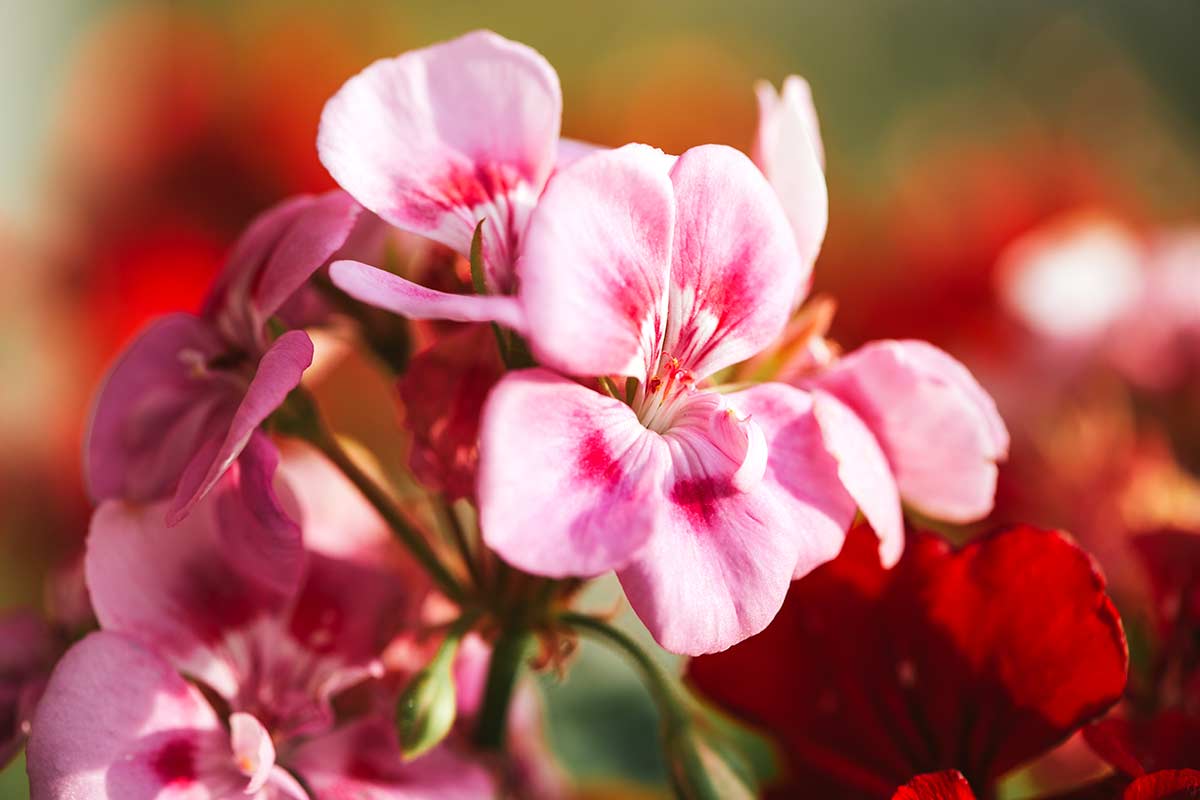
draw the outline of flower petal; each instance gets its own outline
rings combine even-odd
[[[488,771],[481,765],[459,755],[444,745],[410,762],[403,761],[393,725],[382,719],[368,718],[344,726],[329,734],[312,739],[300,746],[292,755],[290,762],[316,794],[320,798],[351,797],[366,800],[474,800],[495,795],[496,788]]]
[[[861,418],[833,395],[818,390],[813,393],[813,411],[827,449],[838,463],[838,475],[847,492],[854,498],[864,516],[879,536],[881,558],[885,567],[894,565],[903,551],[904,537],[904,523],[896,481],[878,441]]]
[[[525,570],[546,576],[595,575],[626,563],[647,540],[662,512],[658,494],[668,455],[660,437],[643,428],[627,405],[542,369],[510,373],[492,390],[482,417],[478,495],[482,530],[486,543],[509,562]]]
[[[787,510],[789,528],[800,542],[800,552],[793,578],[800,578],[816,567],[836,557],[841,549],[847,531],[855,516],[856,504],[844,487],[838,475],[838,462],[826,449],[813,409],[811,394],[783,384],[769,383],[729,395],[729,402],[747,414],[764,432],[768,457],[764,485]]]
[[[656,358],[665,326],[666,286],[670,266],[674,200],[664,154],[645,145],[631,145],[584,158],[552,179],[531,219],[521,264],[521,301],[528,319],[531,344],[540,362],[569,374],[585,376],[619,374],[644,378]]]
[[[490,289],[497,294],[512,291],[517,249],[528,215],[555,164],[561,115],[561,91],[556,73],[536,51],[487,31],[476,31],[450,41],[377,62],[349,80],[327,104],[322,114],[317,146],[322,161],[334,177],[359,203],[397,227],[427,236],[466,255],[478,220],[488,219],[484,229],[485,269]]]
[[[248,513],[239,516],[243,525],[235,533],[247,543],[236,547],[226,526],[227,504],[238,502],[238,488],[227,478],[188,518],[169,531],[162,521],[162,505],[136,506],[110,500],[101,505],[92,519],[85,565],[93,605],[102,627],[144,641],[186,673],[196,676],[228,699],[235,696],[243,679],[241,659],[224,645],[230,635],[249,628],[256,620],[282,614],[298,588],[303,560],[295,556],[267,562],[255,554],[279,550],[279,532],[257,527]],[[293,551],[301,550],[298,536],[292,543]],[[253,544],[251,540],[266,540],[268,545]],[[280,575],[282,569],[291,569],[289,577]]]
[[[505,371],[492,329],[485,325],[472,325],[440,337],[433,346],[413,357],[406,372],[397,380],[397,389],[404,406],[404,423],[413,436],[409,464],[416,478],[428,487],[442,492],[450,499],[473,498],[475,492],[480,421],[483,404],[489,392]]]
[[[345,243],[359,216],[361,209],[347,193],[340,191],[332,191],[318,197],[312,198],[271,251],[269,258],[261,268],[254,287],[253,305],[260,323],[264,323],[279,310],[312,275],[315,271],[325,264]]]
[[[975,800],[975,794],[962,774],[956,770],[947,770],[942,772],[919,775],[896,791],[891,800]]]
[[[720,145],[704,145],[685,152],[670,171],[676,199],[676,219],[672,253],[671,284],[665,352],[675,357],[699,379],[761,351],[784,330],[795,299],[807,275],[780,201],[760,171],[739,151]]]
[[[755,86],[759,107],[759,121],[752,156],[778,195],[792,227],[806,272],[801,283],[802,290],[806,290],[811,281],[811,271],[825,236],[828,219],[828,194],[823,170],[824,156],[816,112],[808,82],[794,74],[785,79],[781,94],[777,94],[773,86],[763,80]]]
[[[525,322],[520,306],[515,298],[502,295],[473,295],[448,293],[427,288],[389,272],[354,261],[338,261],[331,264],[330,275],[335,285],[355,299],[411,319],[434,319],[464,322],[485,322],[494,321],[519,332],[525,330]]]
[[[235,712],[229,717],[230,731],[230,741],[235,763],[249,780],[245,790],[245,794],[253,794],[259,791],[268,781],[274,769],[276,753],[270,734],[256,718],[244,712]]]
[[[969,522],[985,516],[992,510],[997,476],[996,462],[1007,455],[1008,435],[991,399],[959,362],[927,343],[915,341],[883,341],[871,343],[848,355],[813,382],[817,386],[840,399],[862,419],[878,439],[888,459],[903,498],[930,516],[955,522]]]
[[[1126,788],[1121,800],[1186,800],[1200,796],[1200,770],[1190,769],[1161,770],[1137,779]]]
[[[739,491],[732,480],[742,464],[728,456],[702,427],[678,425],[663,437],[670,450],[671,468],[664,482],[665,497],[655,498],[654,503],[665,506],[665,515],[651,538],[631,563],[617,572],[629,602],[658,642],[670,652],[694,655],[722,650],[764,629],[780,607],[797,560],[798,539],[792,534],[785,507],[760,484],[750,491]]]
[[[192,376],[180,354],[191,351],[203,360],[217,356],[223,347],[203,319],[181,312],[154,321],[129,344],[110,369],[98,393],[85,439],[86,477],[89,493],[94,502],[112,498],[125,498],[140,502],[158,499],[173,492],[187,464],[205,439],[220,430],[220,412],[227,404],[225,387]]]
[[[1021,527],[978,539],[957,552],[933,534],[912,535],[897,567],[883,570],[872,532],[863,525],[850,532],[841,556],[794,584],[780,615],[767,631],[725,654],[690,661],[688,675],[710,698],[776,736],[784,745],[791,787],[823,797],[879,797],[918,773],[956,768],[976,786],[991,786],[997,777],[1043,751],[1115,702],[1123,692],[1128,657],[1119,617],[1090,558],[1062,534]]]
[[[132,797],[175,798],[220,797],[245,787],[247,782],[234,768],[227,737],[212,710],[199,691],[187,684],[164,659],[125,637],[105,631],[89,635],[66,654],[55,671],[37,713],[28,750],[28,770],[33,798],[94,798],[98,800],[127,800]]]
[[[33,711],[57,655],[53,632],[43,619],[31,611],[15,610],[0,614],[0,768],[4,767],[20,750],[24,743]]]
[[[234,413],[218,447],[200,450],[186,468],[180,480],[168,512],[168,523],[174,524],[180,521],[216,484],[242,452],[259,426],[281,405],[288,395],[300,382],[303,372],[312,363],[313,347],[311,339],[303,331],[293,330],[282,334],[260,359],[254,376]]]

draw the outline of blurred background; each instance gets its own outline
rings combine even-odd
[[[880,337],[924,337],[967,362],[997,398],[1015,437],[995,516],[983,528],[1014,519],[1069,529],[1103,563],[1137,645],[1137,613],[1146,591],[1123,546],[1131,533],[1168,527],[1200,529],[1200,402],[1195,368],[1148,388],[1082,351],[1055,353],[1003,309],[996,290],[996,262],[1015,238],[1072,212],[1106,213],[1139,233],[1200,221],[1200,5],[1190,3],[1070,2],[678,2],[365,2],[118,2],[0,0],[5,46],[0,51],[0,584],[0,608],[42,605],[46,572],[79,550],[88,516],[79,470],[80,439],[92,391],[110,358],[148,318],[171,309],[195,309],[231,240],[253,214],[288,194],[334,186],[316,158],[314,139],[321,106],[344,80],[374,60],[484,26],[539,49],[560,72],[564,95],[564,135],[610,145],[641,140],[674,152],[708,141],[748,148],[757,122],[752,83],[798,73],[810,80],[821,119],[830,191],[830,228],[814,286],[839,302],[831,334],[847,348]],[[664,783],[651,710],[624,664],[588,648],[565,684],[547,679],[548,737],[574,776],[599,792],[615,778],[654,797]],[[335,423],[353,436],[385,431],[397,448],[378,454],[396,467],[405,461],[390,387],[364,364],[350,360],[326,384]],[[24,796],[20,761],[0,777],[0,797]]]

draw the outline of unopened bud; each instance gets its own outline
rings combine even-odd
[[[456,716],[457,699],[453,667],[461,636],[450,635],[443,643],[431,661],[415,675],[399,699],[396,711],[396,724],[403,755],[406,760],[416,758],[440,744],[452,729]]]

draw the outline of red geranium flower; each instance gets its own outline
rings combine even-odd
[[[721,654],[692,660],[688,677],[715,701],[775,735],[783,748],[787,781],[774,795],[848,798],[888,798],[902,784],[923,773],[957,770],[981,797],[989,797],[999,776],[1053,747],[1118,700],[1125,684],[1128,654],[1121,622],[1090,557],[1062,534],[1022,526],[982,538],[957,551],[934,534],[911,534],[904,556],[890,572],[880,566],[875,537],[864,525],[852,530],[840,556],[794,584],[780,615],[765,632]],[[968,797],[967,788],[952,775],[928,776],[901,789],[898,798]]]

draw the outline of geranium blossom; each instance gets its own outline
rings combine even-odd
[[[1061,534],[1023,527],[1002,531],[955,550],[933,534],[912,535],[900,564],[889,571],[882,568],[870,530],[860,526],[850,533],[841,556],[794,584],[780,617],[763,634],[725,653],[690,661],[687,676],[714,701],[776,735],[784,748],[788,777],[776,796],[784,797],[801,788],[822,797],[886,798],[916,775],[956,769],[986,798],[1000,775],[1044,752],[1114,703],[1124,688],[1128,655],[1120,619],[1089,556]]]
[[[516,329],[522,326],[519,309],[511,294],[517,286],[516,264],[528,218],[558,160],[562,100],[558,76],[536,51],[487,31],[477,31],[446,42],[377,62],[350,80],[328,103],[322,115],[317,147],[322,161],[339,184],[365,207],[396,228],[429,237],[466,256],[477,225],[483,220],[483,278],[490,296],[452,294],[426,288],[379,269],[353,261],[335,263],[331,275],[337,285],[355,298],[415,319],[496,320]],[[573,142],[564,147],[565,161],[573,160],[586,147]]]
[[[395,569],[380,520],[371,529],[359,523],[371,516],[328,489],[342,480],[327,468],[306,474],[321,479],[295,485],[299,497],[327,511],[304,522],[305,542],[293,538],[290,546],[241,504],[240,469],[229,473],[174,531],[164,530],[162,504],[139,507],[108,500],[96,513],[88,543],[87,577],[102,630],[74,647],[56,669],[36,717],[28,755],[33,796],[108,798],[167,796],[221,797],[238,793],[261,798],[308,797],[289,769],[320,797],[358,796],[390,800],[415,796],[475,798],[491,791],[488,773],[444,749],[404,765],[390,719],[370,709],[355,718],[336,717],[330,701],[345,689],[381,674],[380,654],[397,633],[414,622],[427,584]],[[180,674],[199,681],[218,701],[215,706]],[[329,524],[334,500],[347,527]]]
[[[94,502],[118,498],[138,502],[171,498],[163,510],[173,524],[183,518],[236,460],[258,478],[243,485],[269,487],[270,445],[258,428],[297,384],[314,357],[312,342],[303,330],[288,330],[272,340],[267,322],[287,315],[287,302],[345,241],[359,209],[345,193],[335,192],[318,197],[297,197],[260,215],[237,243],[199,315],[179,312],[153,322],[120,354],[99,391],[86,439],[86,478]],[[268,514],[273,501],[266,495],[248,498]]]
[[[835,556],[854,507],[837,480],[835,463],[817,447],[806,394],[784,386],[767,387],[728,397],[702,387],[712,373],[758,352],[781,332],[806,273],[786,218],[769,185],[746,157],[720,145],[692,149],[675,161],[643,145],[587,157],[554,177],[530,222],[522,264],[521,298],[535,357],[548,368],[509,373],[492,392],[482,422],[479,497],[485,541],[506,559],[525,570],[548,575],[591,575],[615,568],[634,608],[665,647],[693,654],[723,648],[762,629],[776,612],[791,575]],[[565,376],[625,376],[629,404]],[[755,405],[752,419],[742,405]]]

